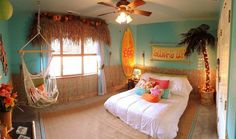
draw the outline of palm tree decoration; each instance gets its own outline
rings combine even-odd
[[[204,24],[203,24],[199,26],[200,27],[190,29],[187,33],[183,33],[181,34],[183,38],[179,44],[182,45],[184,44],[187,45],[185,56],[190,56],[195,50],[200,54],[202,53],[204,58],[205,68],[206,77],[205,82],[204,91],[208,92],[212,90],[212,88],[210,84],[210,71],[208,55],[207,50],[207,46],[211,46],[214,47],[215,45],[215,37],[211,34],[208,31],[210,27],[208,25]]]

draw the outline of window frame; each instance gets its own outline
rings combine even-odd
[[[66,78],[80,76],[96,75],[98,74],[98,62],[97,64],[98,60],[96,63],[97,63],[96,66],[96,72],[92,73],[86,73],[85,75],[84,70],[84,57],[87,56],[97,56],[97,54],[96,53],[86,54],[84,52],[84,41],[81,41],[81,54],[64,54],[63,51],[64,46],[63,45],[63,39],[65,38],[61,38],[59,39],[60,49],[60,53],[58,54],[53,54],[52,52],[52,57],[54,57],[55,56],[60,58],[60,63],[61,67],[60,65],[61,70],[59,71],[61,71],[59,76],[55,76],[58,78]],[[82,70],[81,74],[76,74],[66,75],[62,74],[64,73],[63,70],[63,57],[78,57],[80,56],[81,58],[81,66],[82,64],[81,69],[82,67],[81,72]]]

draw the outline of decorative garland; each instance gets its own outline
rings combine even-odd
[[[110,46],[111,42],[110,34],[107,23],[104,20],[96,18],[85,18],[78,16],[57,14],[44,12],[40,14],[40,22],[41,32],[44,37],[50,42],[53,40],[62,38],[66,38],[71,39],[78,42],[83,41],[89,38],[91,38],[95,41],[101,41],[105,44],[109,46]],[[35,15],[34,21],[31,27],[29,35],[29,39],[33,37],[33,36],[37,34],[37,12]],[[36,38],[32,43],[35,45],[43,45],[44,43],[45,42],[40,39],[42,38]]]
[[[0,60],[2,64],[3,74],[4,72],[5,76],[7,75],[8,71],[8,65],[6,53],[4,48],[3,39],[2,41],[2,36],[0,33]]]

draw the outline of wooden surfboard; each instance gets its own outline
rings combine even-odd
[[[128,27],[124,33],[122,43],[122,65],[124,74],[128,77],[131,77],[133,72],[133,70],[135,63],[135,49],[134,42],[131,30]]]

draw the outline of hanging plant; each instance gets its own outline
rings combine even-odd
[[[209,60],[207,50],[207,46],[211,46],[214,47],[215,45],[215,37],[211,34],[208,32],[210,27],[208,25],[204,24],[203,24],[199,26],[200,27],[190,29],[187,33],[183,33],[181,34],[183,38],[179,44],[182,45],[187,45],[185,56],[190,56],[195,50],[199,53],[197,54],[203,54],[203,58],[205,67],[206,78],[205,79],[205,84],[202,90],[206,92],[212,92],[212,90],[214,90],[210,84],[210,71]]]

